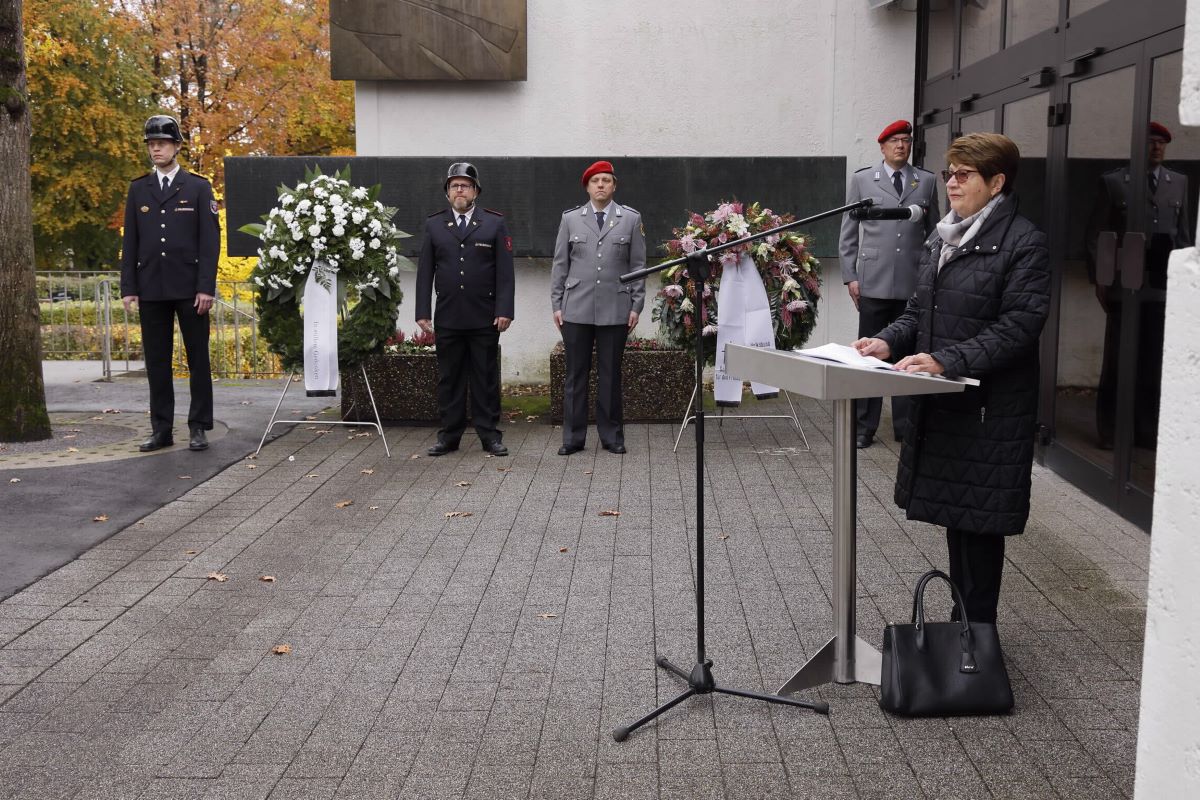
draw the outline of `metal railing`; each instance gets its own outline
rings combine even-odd
[[[52,360],[97,360],[103,363],[103,379],[112,380],[114,362],[124,361],[124,372],[131,369],[131,361],[141,360],[142,350],[137,310],[127,313],[119,298],[119,275],[114,272],[51,271],[37,273],[37,288],[41,317],[43,357]],[[269,352],[266,342],[258,336],[258,321],[253,312],[253,286],[247,282],[218,280],[217,299],[211,311],[210,357],[213,376],[217,378],[269,378],[283,375],[278,358]],[[186,356],[176,327],[175,370],[177,374],[187,374]]]

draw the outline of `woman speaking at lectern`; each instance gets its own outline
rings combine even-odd
[[[915,397],[896,475],[895,500],[910,518],[946,527],[950,575],[960,588],[970,621],[995,622],[1004,560],[1005,536],[1023,533],[1029,512],[1039,378],[1038,342],[1049,308],[1048,254],[1045,235],[1017,212],[1017,199],[1012,193],[1020,155],[1017,147],[1007,136],[982,132],[956,138],[947,152],[944,172],[950,209],[927,241],[916,288],[902,316],[875,336],[854,342],[860,354],[897,359],[896,369],[979,379],[979,387],[968,387],[963,393]]]

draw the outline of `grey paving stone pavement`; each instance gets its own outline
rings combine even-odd
[[[1149,538],[1046,470],[1035,467],[1033,514],[1027,534],[1009,541],[999,624],[1017,700],[1015,713],[999,718],[905,720],[880,711],[876,686],[833,684],[803,695],[830,703],[830,716],[724,696],[694,697],[617,744],[610,732],[679,693],[682,683],[652,664],[656,652],[689,669],[694,656],[694,448],[687,436],[675,454],[671,425],[629,425],[625,457],[594,449],[565,458],[556,455],[560,432],[546,425],[509,423],[510,458],[485,458],[474,441],[442,459],[426,457],[431,429],[389,428],[390,460],[374,434],[316,424],[297,426],[253,459],[241,459],[152,509],[0,604],[0,797],[153,798],[1119,798],[1132,796]],[[706,503],[707,648],[720,683],[771,693],[831,635],[832,469],[829,407],[803,400],[797,404],[812,451],[804,452],[789,424],[736,420],[708,428]],[[883,442],[859,454],[858,630],[876,642],[886,621],[906,617],[916,576],[946,560],[942,530],[905,520],[891,500],[896,450]]]

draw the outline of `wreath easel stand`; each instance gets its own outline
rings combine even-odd
[[[365,369],[365,364],[359,363],[360,371],[370,399],[375,421],[359,421],[351,422],[344,420],[353,409],[353,404],[341,420],[320,422],[321,425],[350,426],[356,427],[365,425],[375,428],[385,449],[386,457],[391,458],[390,450],[384,434],[379,413],[376,405],[368,375]],[[256,456],[261,450],[272,428],[279,424],[302,424],[311,420],[278,419],[277,415],[290,386],[298,372],[292,370],[285,379],[285,384],[255,453]]]

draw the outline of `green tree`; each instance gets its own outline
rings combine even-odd
[[[41,365],[39,315],[33,266],[30,172],[30,127],[22,34],[22,0],[0,0],[0,376],[0,441],[29,441],[50,438],[51,431],[46,405]]]
[[[95,3],[90,0],[26,0],[28,76],[32,123],[32,174],[35,244],[38,267],[63,269],[72,261],[76,267],[93,268],[114,264],[118,254],[121,212],[129,180],[148,169],[141,141],[143,121],[157,109],[153,99],[156,87],[149,41],[141,21],[110,3]]]

